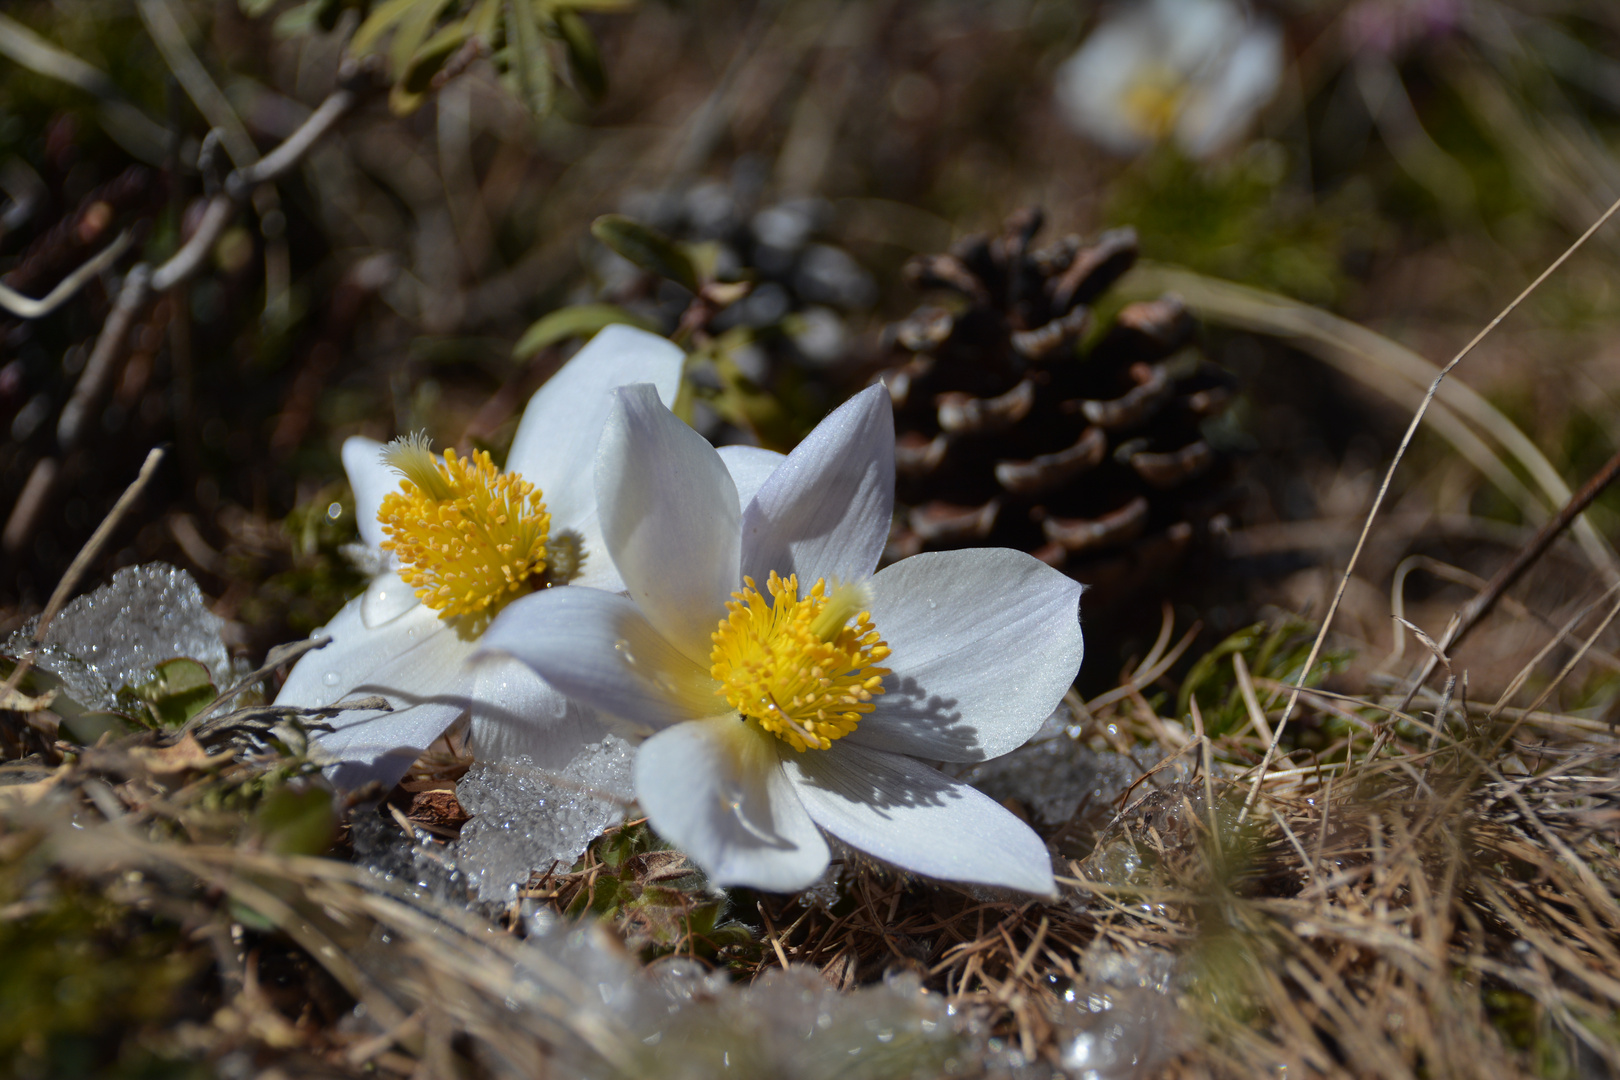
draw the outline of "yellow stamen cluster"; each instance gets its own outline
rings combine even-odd
[[[420,439],[397,440],[384,451],[385,460],[404,475],[400,490],[383,498],[378,517],[388,539],[380,546],[399,554],[401,578],[414,587],[416,597],[446,618],[495,613],[508,602],[533,589],[534,579],[545,571],[550,519],[538,490],[518,474],[498,471],[485,451],[464,459],[448,448],[439,462]]]
[[[717,690],[741,715],[799,750],[829,748],[833,740],[853,732],[861,716],[872,711],[871,698],[884,692],[881,680],[890,670],[874,665],[891,654],[864,609],[865,590],[854,585],[828,590],[825,580],[818,580],[806,598],[799,599],[797,575],[783,579],[773,571],[767,581],[768,602],[751,578],[744,578],[746,588],[727,604],[728,614],[714,634],[710,674],[721,684]]]
[[[1181,110],[1186,89],[1180,74],[1162,65],[1149,65],[1139,73],[1122,95],[1121,106],[1127,120],[1138,133],[1146,138],[1157,140],[1169,134],[1174,127]]]

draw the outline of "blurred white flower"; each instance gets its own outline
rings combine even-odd
[[[343,461],[354,491],[360,535],[379,572],[362,595],[349,602],[322,631],[333,641],[297,662],[276,702],[314,708],[358,696],[381,695],[394,710],[343,712],[316,742],[335,762],[331,776],[340,787],[353,788],[373,779],[391,787],[422,752],[463,714],[470,714],[473,746],[481,760],[529,756],[539,767],[560,767],[602,731],[591,711],[569,701],[522,664],[503,659],[468,665],[483,630],[504,605],[542,585],[564,583],[616,590],[624,587],[602,547],[594,484],[596,447],[617,386],[651,383],[664,401],[674,401],[684,353],[669,341],[627,326],[605,328],[531,398],[501,473],[486,456],[436,458],[417,440],[400,440],[386,447],[367,438],[351,437],[343,446]]]
[[[1188,156],[1210,158],[1233,143],[1277,92],[1285,60],[1282,31],[1271,20],[1251,15],[1236,0],[1141,0],[1123,6],[1091,33],[1077,53],[1059,68],[1055,92],[1063,115],[1074,129],[1119,155],[1137,154],[1170,137]]]
[[[490,626],[483,647],[522,659],[568,696],[655,731],[639,748],[634,767],[635,794],[654,827],[721,883],[788,892],[814,883],[830,861],[822,829],[861,851],[921,875],[1049,894],[1054,888],[1048,849],[1026,825],[991,799],[927,764],[992,759],[1025,743],[1070,687],[1082,657],[1078,584],[1022,551],[987,549],[917,555],[873,574],[889,531],[893,506],[893,422],[888,392],[878,385],[830,414],[788,457],[748,448],[715,449],[662,406],[650,386],[620,389],[599,450],[597,484],[604,540],[629,595],[584,588],[554,589],[516,600]]]

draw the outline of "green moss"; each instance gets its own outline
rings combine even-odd
[[[0,1045],[0,1074],[23,1077],[186,1075],[190,1066],[168,1062],[140,1042],[143,1029],[171,1023],[186,1009],[184,990],[206,963],[184,939],[178,927],[147,919],[77,885],[58,885],[37,913],[0,924]]]
[[[1167,148],[1150,155],[1120,178],[1106,207],[1109,223],[1135,226],[1146,257],[1174,262],[1211,275],[1270,289],[1313,303],[1330,304],[1339,298],[1344,284],[1340,248],[1348,232],[1355,230],[1363,242],[1370,235],[1352,197],[1345,196],[1323,207],[1288,191],[1283,181],[1290,166],[1287,151],[1277,143],[1259,143],[1235,160],[1215,165],[1200,165]]]

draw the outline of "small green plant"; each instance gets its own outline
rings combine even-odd
[[[1187,716],[1192,700],[1196,697],[1208,736],[1215,737],[1239,728],[1247,716],[1247,709],[1237,681],[1231,656],[1242,655],[1251,673],[1258,678],[1289,683],[1297,681],[1313,644],[1316,628],[1300,620],[1287,619],[1277,624],[1257,623],[1235,632],[1198,659],[1182,682],[1177,702],[1177,716]],[[1319,686],[1330,674],[1344,669],[1351,657],[1347,651],[1326,650],[1320,655],[1303,683],[1308,687]]]
[[[705,875],[672,849],[642,821],[609,831],[596,841],[573,870],[577,887],[565,911],[569,917],[593,916],[614,923],[646,960],[677,953],[712,959],[725,947],[753,944],[753,933],[743,924],[725,917],[729,905],[726,897],[710,888]]]

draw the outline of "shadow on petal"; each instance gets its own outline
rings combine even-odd
[[[920,766],[904,769],[887,755],[875,754],[856,748],[843,748],[836,742],[829,751],[809,751],[795,757],[800,785],[827,792],[882,813],[887,810],[943,807],[961,798],[961,785],[930,767]]]
[[[964,722],[957,699],[929,693],[914,677],[890,675],[884,679],[885,693],[875,699],[876,709],[862,720],[848,739],[857,745],[907,754],[930,760],[976,760],[985,756],[977,728]]]

